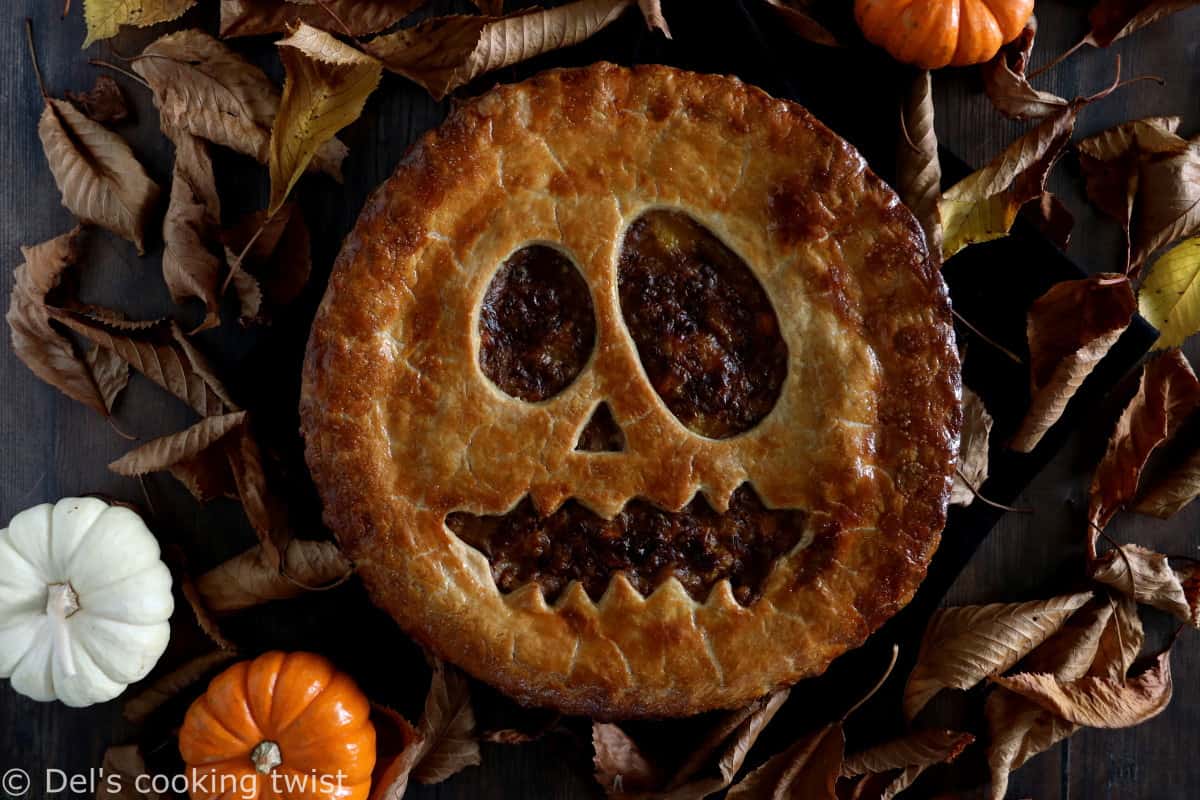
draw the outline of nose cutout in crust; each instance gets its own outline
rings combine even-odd
[[[513,397],[530,402],[544,401],[558,394],[570,385],[582,370],[595,346],[596,322],[590,291],[578,269],[565,254],[549,246],[536,244],[519,249],[504,262],[491,281],[482,301],[479,326],[481,340],[479,358],[481,370],[501,390]]]
[[[623,240],[618,269],[620,309],[651,384],[675,417],[691,431],[715,439],[727,438],[751,429],[771,411],[780,395],[787,368],[787,348],[768,294],[745,262],[705,227],[679,211],[651,210],[632,222]]]
[[[608,403],[601,403],[596,409],[580,434],[576,447],[576,451],[594,452],[620,452],[625,450],[626,444],[624,433],[619,425],[615,420]]]

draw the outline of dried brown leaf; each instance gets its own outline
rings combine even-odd
[[[427,20],[415,26],[376,38],[368,44],[367,51],[382,61],[387,69],[418,83],[439,100],[455,89],[486,73],[521,62],[550,51],[578,44],[612,23],[632,4],[632,0],[575,0],[549,9],[531,8],[498,17],[454,15]]]
[[[1132,240],[1131,267],[1138,270],[1156,251],[1173,243],[1200,233],[1200,140],[1190,142],[1182,152],[1152,156],[1141,161],[1138,176],[1136,206],[1136,223]]]
[[[229,650],[219,649],[193,659],[158,678],[125,703],[122,716],[129,722],[136,725],[141,724],[166,703],[236,657],[236,653]]]
[[[993,105],[1003,114],[1011,118],[1020,120],[1043,119],[1063,109],[1068,105],[1068,101],[1051,93],[1033,89],[1026,74],[1037,30],[1037,18],[1031,17],[1025,28],[1017,38],[1004,47],[988,62],[982,65],[984,88]]]
[[[263,557],[269,564],[283,568],[284,555],[288,550],[291,534],[284,500],[271,491],[263,463],[262,453],[249,425],[242,425],[225,449],[229,467],[243,509],[259,539]]]
[[[1043,120],[1039,125],[1016,140],[986,166],[970,175],[943,193],[939,206],[944,236],[944,257],[948,259],[965,246],[998,238],[1007,234],[1021,207],[1028,201],[1039,198],[1045,190],[1047,178],[1072,136],[1079,110],[1086,104],[1087,100],[1077,100]]]
[[[1077,732],[1080,726],[1062,719],[1021,696],[1005,689],[998,688],[986,699],[985,710],[989,731],[988,762],[991,774],[991,800],[1003,800],[1007,793],[1009,775],[1032,758]]]
[[[867,776],[856,785],[854,796],[891,800],[906,789],[931,766],[954,761],[976,738],[971,734],[948,730],[933,730],[910,732],[899,738],[876,746],[845,759],[841,769],[841,777]]]
[[[239,411],[205,418],[183,431],[155,439],[135,449],[109,464],[109,469],[121,475],[134,476],[170,469],[180,462],[191,461],[245,423],[246,412]]]
[[[1057,631],[1071,614],[1092,598],[1090,591],[1056,597],[1043,601],[946,608],[935,613],[924,633],[916,663],[905,687],[903,706],[906,718],[911,719],[943,688],[969,689],[984,679],[1004,672]]]
[[[96,800],[159,800],[160,795],[151,790],[150,781],[137,781],[139,777],[147,775],[147,769],[138,745],[111,746],[105,752],[101,766],[103,779],[96,781]]]
[[[943,247],[943,235],[939,207],[942,179],[934,121],[935,117],[930,72],[922,71],[914,81],[905,101],[902,114],[902,133],[897,149],[897,185],[901,198],[919,220],[925,232],[929,250],[932,256],[940,259]]]
[[[186,403],[204,417],[238,410],[211,367],[172,321],[157,321],[146,325],[96,317],[82,313],[51,309],[52,318],[94,343],[112,351],[138,371]]]
[[[1088,674],[1096,660],[1106,631],[1114,624],[1113,616],[1117,604],[1108,597],[1097,597],[1069,618],[1060,630],[1031,652],[1021,664],[1022,671],[1050,673],[1063,680],[1074,680]]]
[[[975,500],[977,490],[988,479],[989,441],[993,420],[980,397],[968,388],[963,387],[963,422],[960,440],[959,462],[951,493],[950,504],[969,505]]]
[[[412,770],[421,754],[422,739],[420,733],[399,713],[384,706],[372,704],[372,716],[377,732],[377,760],[372,782],[371,800],[401,800],[406,793]]]
[[[1091,30],[1084,41],[1094,47],[1105,47],[1162,18],[1195,5],[1198,0],[1101,0],[1092,9],[1089,15]]]
[[[766,0],[767,4],[776,9],[777,14],[793,33],[808,41],[825,46],[840,47],[841,43],[825,24],[821,22],[813,12],[813,0]]]
[[[1200,496],[1200,445],[1188,457],[1148,491],[1135,507],[1135,511],[1165,519],[1172,516]]]
[[[1089,536],[1089,552],[1094,558],[1096,531],[1103,528],[1117,511],[1135,498],[1143,469],[1152,452],[1176,433],[1186,418],[1200,403],[1200,384],[1186,359],[1179,350],[1172,350],[1149,361],[1145,366],[1137,392],[1123,411],[1109,440],[1107,450],[1095,472],[1089,492],[1089,507],[1088,518],[1093,527]]]
[[[659,32],[668,39],[672,38],[670,30],[661,8],[661,0],[637,0],[639,9],[645,20],[649,30]]]
[[[1057,283],[1032,304],[1028,312],[1027,332],[1030,354],[1030,407],[1010,446],[1019,452],[1030,452],[1060,417],[1082,383],[1113,346],[1130,323],[1136,308],[1136,299],[1129,282],[1120,276],[1102,273],[1083,279]]]
[[[105,228],[133,242],[139,254],[144,254],[144,234],[159,195],[159,187],[150,179],[126,142],[117,134],[86,116],[67,101],[48,98],[37,128],[42,146],[65,207],[83,222]]]
[[[1092,578],[1111,587],[1141,603],[1170,613],[1194,627],[1200,628],[1199,611],[1190,600],[1184,589],[1185,582],[1195,579],[1200,567],[1193,565],[1174,570],[1166,556],[1135,544],[1126,544],[1107,552],[1091,565]]]
[[[479,745],[475,733],[475,720],[468,681],[461,673],[438,659],[433,662],[433,673],[423,715],[417,727],[421,740],[418,757],[411,773],[413,779],[424,784],[434,784],[445,780],[470,766],[478,765],[481,760]]]
[[[1072,681],[1062,681],[1051,675],[1043,673],[1022,673],[1008,677],[994,678],[996,683],[1026,698],[1068,722],[1098,728],[1124,728],[1140,724],[1164,711],[1172,696],[1172,680],[1169,657],[1171,653],[1167,651],[1160,654],[1149,669],[1125,680],[1103,677],[1089,676]]]
[[[843,760],[845,740],[841,724],[837,723],[821,729],[801,739],[786,750],[774,756],[733,786],[727,795],[728,800],[784,800],[791,798],[804,798],[808,800],[836,800],[836,784]]]
[[[1113,612],[1097,646],[1097,652],[1087,675],[1110,678],[1123,681],[1141,651],[1145,636],[1137,604],[1132,598],[1119,594],[1111,600]],[[1063,675],[1067,680],[1075,676]]]
[[[1042,234],[1061,250],[1066,250],[1069,245],[1074,225],[1074,216],[1066,206],[1053,193],[1043,192],[1040,198],[1027,204],[1022,208],[1021,215],[1035,225]]]
[[[113,352],[98,346],[92,346],[85,351],[84,359],[108,412],[112,413],[116,400],[128,384],[130,373],[129,365]]]
[[[186,132],[171,130],[168,135],[176,145],[176,152],[169,203],[163,225],[164,252],[162,258],[163,277],[174,302],[182,304],[189,298],[199,299],[205,306],[206,316],[199,329],[214,327],[219,324],[219,294],[222,260],[212,249],[217,237],[221,211],[212,164],[204,141]]]
[[[111,411],[93,370],[79,355],[71,341],[64,337],[50,324],[51,316],[47,309],[47,295],[62,281],[65,271],[77,263],[81,255],[80,240],[82,229],[78,226],[70,232],[34,246],[22,247],[25,262],[15,270],[13,289],[6,317],[10,330],[13,352],[35,375],[68,396],[107,417]]]
[[[261,70],[203,31],[191,29],[165,35],[146,47],[131,66],[151,87],[164,129],[179,130],[250,156],[264,164],[268,163],[270,134],[280,103],[280,92]],[[333,139],[320,148],[312,162],[311,168],[341,180],[340,168],[347,151],[340,141]]]
[[[272,215],[278,211],[289,193],[321,148],[334,141],[336,133],[359,118],[367,99],[378,85],[383,72],[380,62],[324,32],[301,22],[288,37],[276,43],[287,75],[282,98],[271,133],[268,161],[271,179],[271,194],[268,212]]]
[[[1097,208],[1120,224],[1126,238],[1126,262],[1130,259],[1131,228],[1138,191],[1140,166],[1143,161],[1153,156],[1182,153],[1187,147],[1187,141],[1174,134],[1180,123],[1179,117],[1158,117],[1131,121],[1114,127],[1080,141],[1077,146],[1080,166],[1085,178],[1087,197]]]
[[[649,759],[645,757],[636,743],[617,724],[592,722],[592,738],[594,753],[595,778],[608,796],[618,796],[651,790],[660,784],[661,778],[658,770]]]
[[[87,117],[101,124],[109,125],[123,121],[129,117],[129,109],[124,95],[118,83],[109,75],[99,75],[96,79],[93,88],[87,92],[66,92],[66,97],[80,109]]]
[[[220,0],[220,35],[225,38],[281,33],[302,22],[328,30],[347,32],[354,36],[363,36],[379,32],[394,25],[425,4],[428,0],[327,0],[320,4],[301,4],[280,0]]]
[[[223,234],[227,257],[232,260],[245,251],[239,272],[234,277],[234,285],[239,293],[257,293],[257,297],[249,297],[250,301],[273,308],[286,305],[294,300],[307,284],[312,267],[310,235],[301,210],[292,203],[286,203],[276,214],[268,219],[264,210],[246,216],[236,227]],[[240,285],[239,280],[249,279],[252,283]],[[251,248],[245,252],[248,243]]]
[[[87,48],[95,41],[114,37],[119,31],[121,26],[145,27],[177,19],[196,4],[197,0],[84,0],[84,16],[88,34],[82,47]]]
[[[195,584],[206,607],[214,613],[233,612],[268,602],[296,597],[313,587],[323,587],[342,582],[353,568],[333,542],[292,539],[288,544],[282,569],[271,564],[263,555],[261,546],[257,546],[221,564],[198,578]]]

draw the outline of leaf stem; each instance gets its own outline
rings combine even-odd
[[[957,476],[971,492],[975,498],[992,507],[1002,510],[1017,513],[1024,513],[1033,514],[1035,509],[1026,507],[1016,507],[1008,506],[992,500],[981,494],[978,487],[972,484],[964,474],[961,469],[956,469]]]
[[[899,649],[898,645],[893,644],[890,661],[884,672],[874,685],[865,695],[846,711],[840,720],[843,722],[850,716],[867,702],[879,691],[889,678],[897,662],[898,658]]]
[[[28,48],[36,80],[40,93],[44,100],[48,100],[49,98],[44,82],[37,56],[36,48],[34,43],[32,21],[29,17],[25,17],[25,31]]]
[[[1024,362],[1021,358],[986,335],[975,326],[967,320],[955,309],[951,308],[952,315],[960,322],[982,340],[999,351],[1017,364],[1023,364]]]
[[[1027,80],[1031,81],[1038,76],[1060,64],[1082,48],[1083,45],[1087,43],[1087,37],[1086,37],[1046,64],[1031,73],[1027,74]]]
[[[339,25],[347,37],[355,41],[356,44],[361,44],[348,26],[343,20],[328,4],[325,0],[316,0],[317,4]]]
[[[117,72],[138,83],[147,89],[153,91],[148,82],[136,74],[117,65],[98,59],[89,59],[88,63],[92,65],[112,70]]]
[[[238,272],[242,270],[242,263],[255,243],[262,234],[278,212],[278,208],[276,211],[267,215],[240,252],[229,265],[229,271],[221,287],[221,294],[227,292],[232,281]]]

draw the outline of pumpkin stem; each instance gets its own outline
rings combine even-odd
[[[265,775],[271,773],[274,769],[282,764],[281,752],[278,744],[272,741],[264,740],[254,747],[250,755],[250,759],[258,773]]]
[[[48,585],[46,613],[53,627],[56,651],[64,674],[70,676],[75,675],[77,671],[70,637],[66,620],[80,610],[78,595],[69,582]]]

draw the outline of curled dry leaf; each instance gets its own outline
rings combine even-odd
[[[912,210],[924,229],[930,254],[940,258],[943,247],[943,235],[939,207],[941,192],[941,172],[936,133],[934,123],[935,116],[930,73],[926,70],[917,76],[906,98],[902,113],[902,131],[897,150],[897,185],[902,199]]]
[[[204,418],[186,430],[152,440],[110,463],[108,468],[119,474],[132,477],[152,472],[172,469],[178,463],[192,461],[213,445],[244,424],[247,412],[239,411]]]
[[[220,0],[220,35],[225,38],[281,33],[300,23],[305,23],[326,29],[344,32],[343,27],[353,36],[363,36],[379,32],[394,25],[425,4],[428,0],[326,0],[319,4],[303,4],[279,0]]]
[[[1154,263],[1138,293],[1139,311],[1144,318],[1158,329],[1160,334],[1154,345],[1155,349],[1178,347],[1189,337],[1200,331],[1200,235],[1186,240],[1172,248]]]
[[[612,23],[632,4],[632,0],[574,0],[563,5],[548,9],[533,8],[498,17],[457,15],[430,19],[412,27],[378,37],[367,45],[367,51],[381,60],[386,68],[419,84],[439,100],[457,88],[486,73],[524,61],[547,52],[580,43]]]
[[[1200,138],[1189,143],[1181,152],[1153,156],[1142,161],[1139,168],[1135,233],[1132,240],[1131,267],[1138,270],[1158,249],[1200,233]]]
[[[1037,200],[1028,204],[1022,208],[1021,214],[1038,228],[1040,232],[1061,250],[1066,250],[1069,244],[1074,225],[1074,216],[1066,206],[1053,193],[1044,192]]]
[[[1056,113],[1068,105],[1068,101],[1051,93],[1033,89],[1026,74],[1037,31],[1036,17],[1031,17],[1025,28],[1017,38],[1004,47],[988,62],[981,66],[985,92],[997,110],[1006,116],[1020,120],[1043,119]]]
[[[73,103],[88,117],[95,121],[106,125],[121,122],[128,118],[129,112],[125,97],[118,83],[110,75],[98,75],[91,91],[79,93],[66,91],[66,97]]]
[[[164,249],[162,263],[164,280],[174,302],[182,304],[189,298],[199,299],[205,306],[205,318],[198,331],[219,325],[219,288],[222,260],[211,248],[217,234],[221,212],[212,163],[204,141],[183,131],[169,129],[168,136],[175,144],[176,149],[169,203],[163,224]]]
[[[1105,47],[1164,17],[1195,5],[1198,0],[1101,0],[1092,9],[1089,14],[1091,29],[1083,41],[1095,47]]]
[[[333,542],[293,539],[288,544],[282,569],[271,564],[263,555],[261,546],[257,546],[219,565],[197,579],[196,586],[206,607],[214,613],[229,613],[273,601],[294,598],[308,591],[306,587],[321,588],[342,582],[354,569]]]
[[[821,23],[813,11],[814,0],[765,0],[769,5],[775,9],[779,17],[793,33],[808,41],[825,46],[838,47],[842,44],[825,24]]]
[[[1130,257],[1132,222],[1140,184],[1139,177],[1141,164],[1151,157],[1183,153],[1187,147],[1187,141],[1175,134],[1181,121],[1178,117],[1156,117],[1127,122],[1082,140],[1077,145],[1080,167],[1085,177],[1087,197],[1097,208],[1120,224],[1126,238],[1126,262]]]
[[[1091,565],[1093,579],[1110,586],[1140,603],[1166,611],[1194,627],[1200,628],[1200,610],[1194,591],[1191,596],[1185,591],[1185,585],[1195,585],[1200,574],[1200,566],[1192,564],[1180,569],[1174,569],[1166,556],[1134,544],[1125,544],[1106,553]]]
[[[1200,496],[1200,444],[1181,464],[1172,470],[1148,491],[1135,507],[1135,511],[1165,519],[1173,515]]]
[[[988,478],[989,441],[993,420],[979,395],[963,386],[963,422],[961,434],[958,466],[951,493],[950,504],[969,505],[975,500],[977,491]]]
[[[668,39],[672,38],[670,30],[661,8],[661,0],[637,0],[639,9],[645,20],[649,30],[658,31]]]
[[[237,493],[246,515],[259,539],[263,558],[271,565],[286,571],[285,555],[289,550],[291,535],[285,502],[271,490],[263,464],[262,453],[249,425],[244,423],[224,448]],[[312,585],[298,576],[294,576],[301,584]]]
[[[104,779],[97,781],[96,800],[159,800],[160,795],[150,789],[148,781],[139,781],[138,778],[147,774],[144,759],[137,745],[109,746],[103,757],[101,768]]]
[[[845,740],[842,725],[836,722],[802,738],[786,750],[772,757],[731,788],[727,795],[728,800],[785,800],[789,798],[804,798],[808,800],[836,800],[836,784],[843,760]]]
[[[250,156],[265,164],[268,160],[271,130],[279,107],[280,95],[274,84],[261,70],[203,31],[191,29],[165,35],[146,47],[132,63],[132,69],[150,85],[164,128],[178,130]],[[348,150],[335,138],[321,147],[312,162],[311,168],[341,179],[340,166]]]
[[[935,612],[924,634],[916,662],[905,687],[903,703],[905,716],[910,720],[943,688],[970,689],[985,678],[1004,672],[1057,631],[1071,614],[1092,598],[1090,591],[1060,596],[1043,601],[948,608]]]
[[[144,232],[159,196],[159,187],[150,179],[126,142],[117,134],[89,118],[67,101],[46,97],[46,104],[38,125],[38,132],[45,154],[66,208],[83,222],[105,228],[133,242],[139,254],[144,254]]]
[[[1079,387],[1116,342],[1132,320],[1137,304],[1130,283],[1122,276],[1102,273],[1083,279],[1057,283],[1031,305],[1027,319],[1027,336],[1030,354],[1030,406],[1010,446],[1019,452],[1030,452],[1060,418]]]
[[[293,203],[286,203],[269,219],[265,211],[257,211],[246,216],[237,226],[223,234],[227,258],[231,261],[244,252],[239,271],[233,281],[241,296],[246,290],[256,293],[258,301],[272,307],[287,305],[299,295],[309,279],[312,265],[310,235],[301,210]],[[265,315],[259,311],[245,316],[261,318]],[[252,283],[249,290],[239,281]],[[248,308],[243,296],[243,309]]]
[[[943,193],[939,206],[944,236],[944,257],[949,258],[967,245],[989,241],[1006,235],[1014,222],[1018,211],[1028,201],[1039,198],[1045,190],[1047,178],[1072,136],[1078,113],[1088,100],[1076,100],[1045,119],[1037,127],[1018,138],[989,164],[965,178]]]
[[[445,780],[469,766],[479,765],[481,758],[479,746],[475,733],[475,720],[468,681],[461,673],[438,659],[433,662],[433,675],[422,718],[417,726],[421,741],[416,762],[411,774],[414,779],[423,784],[434,784]]]
[[[608,796],[622,796],[650,790],[661,784],[661,776],[650,760],[644,756],[637,744],[617,724],[593,722],[592,728],[593,758],[596,779]]]
[[[196,4],[197,0],[84,0],[84,16],[88,34],[82,47],[87,48],[95,41],[114,37],[119,31],[121,26],[145,27],[177,19]]]
[[[1117,595],[1111,599],[1113,612],[1097,646],[1096,655],[1087,675],[1123,680],[1126,676],[1140,653],[1145,637],[1144,629],[1140,618],[1136,601],[1127,596]],[[1074,677],[1066,674],[1067,679]]]
[[[84,359],[100,393],[106,408],[111,414],[117,398],[128,384],[130,373],[129,365],[113,352],[104,348],[94,345],[85,352]]]
[[[125,703],[122,714],[127,721],[136,725],[144,722],[156,711],[175,697],[198,683],[236,657],[236,653],[230,650],[219,649],[192,659],[155,680]]]
[[[1096,470],[1089,492],[1089,521],[1092,527],[1089,537],[1089,553],[1094,559],[1097,531],[1104,528],[1118,510],[1135,498],[1143,469],[1152,452],[1176,433],[1186,418],[1200,403],[1200,384],[1186,359],[1180,351],[1172,350],[1149,361],[1145,366],[1137,392],[1123,411],[1110,438],[1106,452]]]
[[[82,229],[77,227],[68,233],[34,246],[22,247],[25,262],[15,270],[13,289],[6,319],[10,329],[13,352],[35,375],[71,398],[106,416],[110,414],[111,403],[99,384],[97,371],[78,355],[73,344],[50,325],[51,314],[47,309],[47,294],[60,284],[65,271],[78,262],[81,254],[80,243]]]
[[[203,417],[238,410],[206,359],[199,353],[173,321],[134,323],[112,318],[103,319],[89,314],[52,309],[50,314],[54,320],[96,344],[112,351],[136,370],[189,405]]]
[[[269,165],[271,180],[271,195],[268,212],[274,215],[319,150],[334,139],[335,134],[360,117],[368,97],[378,85],[382,74],[382,66],[378,61],[324,32],[302,22],[288,37],[276,43],[287,75],[282,98],[271,133],[269,148]]]
[[[402,715],[390,708],[372,703],[372,717],[377,733],[377,756],[376,767],[372,780],[371,800],[401,800],[406,793],[412,769],[420,755],[421,735]]]
[[[902,737],[876,746],[847,758],[842,764],[841,777],[866,776],[855,785],[855,796],[867,797],[890,800],[911,786],[913,782],[931,766],[954,761],[975,739],[972,734],[948,730],[915,731]],[[869,787],[870,794],[860,793]]]
[[[1088,676],[1072,681],[1063,681],[1046,673],[1022,673],[1008,677],[995,678],[996,683],[1028,699],[1066,721],[1090,727],[1105,728],[1122,728],[1138,725],[1160,714],[1170,702],[1173,687],[1168,650],[1160,654],[1149,669],[1125,680],[1105,677]]]

